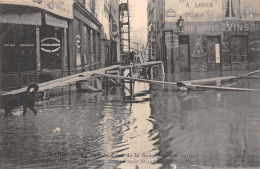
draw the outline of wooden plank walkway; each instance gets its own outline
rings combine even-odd
[[[89,78],[95,73],[105,73],[105,71],[115,69],[117,69],[121,66],[119,65],[116,65],[97,70],[85,72],[69,76],[53,80],[39,84],[39,91],[42,91],[50,89],[57,87],[63,86],[67,85],[72,84],[78,81],[85,80],[88,78]],[[0,94],[3,96],[8,95],[12,95],[21,93],[26,91],[27,87],[25,87],[20,89]]]
[[[137,67],[148,66],[156,65],[163,64],[163,62],[161,61],[155,61],[151,62],[147,62],[139,64],[134,64],[130,65],[120,66],[120,69],[125,69]]]
[[[43,91],[58,87],[64,86],[76,83],[78,81],[85,80],[93,76],[93,74],[98,73],[106,73],[106,71],[113,70],[118,69],[116,70],[121,70],[129,68],[144,66],[149,66],[161,64],[163,63],[160,61],[151,61],[153,62],[148,62],[140,64],[132,65],[128,65],[124,66],[120,65],[115,65],[101,69],[79,73],[74,75],[68,76],[61,78],[53,80],[39,84],[39,91]],[[0,95],[4,96],[7,95],[13,95],[21,93],[26,91],[27,87],[25,87],[20,89],[19,89],[8,92],[2,93]]]
[[[140,64],[126,65],[124,66],[120,65],[116,65],[97,70],[90,71],[77,74],[57,79],[39,84],[39,91],[43,91],[58,87],[59,87],[76,83],[78,81],[86,80],[86,79],[90,78],[94,75],[111,78],[124,79],[137,81],[156,84],[169,85],[177,85],[177,83],[173,82],[168,82],[151,80],[134,78],[130,77],[126,77],[114,75],[110,75],[106,74],[105,75],[106,71],[113,70],[122,70],[136,67],[155,66],[161,64],[163,69],[163,62],[161,61],[155,61],[151,62],[148,62]],[[254,74],[260,72],[260,70],[259,70],[252,72],[241,75],[235,76],[218,77],[214,78],[203,79],[186,81],[181,81],[188,87],[192,87],[210,89],[226,90],[245,91],[258,91],[260,90],[254,89],[233,88],[227,87],[211,86],[196,84],[194,83],[206,83],[216,81],[229,80],[242,78],[253,75]],[[1,93],[1,96],[18,94],[26,91],[27,87],[25,87],[20,89],[11,91],[9,92]]]
[[[94,75],[108,78],[113,78],[126,80],[130,80],[143,82],[148,83],[158,84],[167,85],[172,85],[176,86],[178,84],[175,82],[170,82],[158,81],[154,80],[142,79],[130,77],[119,76],[115,75],[103,74],[97,73]]]

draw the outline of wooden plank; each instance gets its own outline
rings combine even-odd
[[[130,80],[144,82],[148,83],[159,84],[172,85],[176,86],[178,84],[174,82],[166,82],[153,80],[141,79],[129,77],[119,76],[114,75],[102,74],[98,73],[95,75],[109,78],[117,78],[119,79]]]
[[[228,80],[235,79],[238,77],[236,76],[228,76],[224,77],[220,77],[205,79],[192,80],[188,81],[181,81],[186,84],[201,83],[205,83],[215,81],[224,80]]]
[[[250,72],[242,75],[238,75],[239,78],[241,78],[255,74],[260,72],[260,70],[255,70],[257,71]]]
[[[57,87],[58,87],[71,84],[77,82],[75,81],[84,80],[88,77],[96,73],[105,73],[105,71],[107,71],[115,69],[124,69],[128,66],[115,65],[113,66],[112,66],[97,70],[85,72],[61,78],[53,80],[39,84],[39,91],[42,91]],[[26,87],[8,92],[6,92],[1,94],[2,96],[7,95],[12,95],[21,93],[26,91],[27,87]],[[144,64],[133,65],[129,65],[130,67],[150,65],[153,64],[160,64],[163,62],[159,61],[155,61],[153,62],[148,62]],[[80,77],[78,76],[84,76],[82,77],[78,78]]]
[[[142,79],[127,77],[113,75],[101,74],[96,74],[97,76],[101,76],[109,78],[114,78],[125,79],[130,80],[143,82],[157,84],[169,85],[173,85],[175,86],[178,84],[174,82],[168,82],[158,81],[152,80]],[[189,87],[202,88],[211,89],[224,90],[241,91],[260,91],[260,90],[254,89],[238,88],[225,87],[215,86],[198,85],[189,84],[189,83],[187,84],[183,83],[187,86],[185,87]]]
[[[85,80],[93,75],[93,74],[98,73],[103,73],[108,70],[117,69],[121,66],[119,65],[116,65],[112,66],[97,70],[85,72],[73,75],[61,78],[46,82],[39,84],[39,91],[42,91],[50,89],[57,87],[63,86],[75,83],[76,81]],[[6,95],[12,95],[21,93],[26,91],[27,87],[25,87],[20,89],[0,94],[3,96]],[[78,77],[81,76],[83,77]]]
[[[216,81],[227,80],[237,79],[252,75],[253,74],[260,72],[260,70],[258,70],[256,71],[250,72],[242,75],[234,76],[217,77],[215,78],[201,79],[195,80],[185,81],[181,81],[186,84],[200,83],[204,83]]]
[[[260,76],[249,76],[246,78],[259,79],[260,79]]]
[[[199,88],[210,89],[225,90],[240,91],[255,91],[253,92],[257,91],[260,91],[260,90],[256,89],[239,88],[224,87],[216,86],[198,85],[190,84],[186,84],[186,87],[192,87]]]
[[[98,89],[89,85],[85,83],[80,84],[82,85],[82,90],[86,90],[86,88],[95,92],[99,91],[98,90]]]
[[[120,66],[120,69],[126,69],[136,67],[146,66],[151,65],[163,64],[163,62],[161,61],[151,61],[153,62],[148,62],[140,64],[127,65],[125,66]]]

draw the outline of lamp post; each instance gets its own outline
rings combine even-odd
[[[179,31],[182,31],[184,24],[184,20],[181,15],[179,19],[178,18],[177,26],[179,27]]]

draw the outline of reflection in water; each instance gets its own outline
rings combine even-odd
[[[25,116],[5,116],[1,113],[0,120],[0,168],[97,168],[110,169],[119,168],[125,169],[146,168],[156,169],[179,168],[239,168],[260,167],[259,159],[260,149],[260,135],[259,102],[260,94],[247,92],[193,91],[189,93],[178,92],[167,86],[151,85],[135,82],[131,88],[135,92],[130,93],[130,84],[126,86],[129,90],[121,86],[109,86],[107,91],[98,93],[81,93],[76,91],[74,86],[50,90],[51,100],[39,102],[36,108],[39,113],[35,117],[31,111]],[[258,79],[243,79],[232,83],[233,87],[241,87],[260,88]],[[169,75],[167,81],[189,80],[194,78],[193,76]],[[59,132],[52,132],[58,128]],[[228,85],[227,82],[221,85]]]

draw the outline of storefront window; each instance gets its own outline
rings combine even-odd
[[[40,46],[41,48],[41,61],[42,69],[59,69],[61,68],[62,46],[62,29],[57,27],[49,26],[45,25],[47,26],[42,27],[41,32],[40,30],[41,36],[40,40],[41,44]]]
[[[80,22],[78,20],[74,19],[74,28],[75,32],[74,37],[75,35],[74,39],[75,37],[75,52],[76,58],[75,56],[76,60],[76,66],[80,66],[82,65],[81,60],[81,46],[83,42],[82,41],[82,36]]]
[[[88,64],[88,31],[86,26],[84,26],[83,29],[83,35],[84,47],[84,51],[83,54],[84,52],[83,56],[84,64]]]
[[[92,64],[95,60],[94,59],[94,33],[92,29],[90,32],[90,42],[91,46],[90,44],[91,58],[91,62]]]
[[[96,31],[93,31],[93,46],[94,60],[92,61],[96,62],[97,60],[97,38],[96,34],[97,36]]]
[[[98,62],[102,61],[101,60],[100,49],[100,35],[98,32],[97,37],[97,54]]]
[[[0,25],[2,28],[4,33],[1,35],[5,36],[3,38],[3,42],[1,48],[2,52],[3,64],[3,71],[8,73],[13,72],[35,71],[36,69],[36,65],[35,38],[35,26],[17,25],[12,25],[2,24]]]

